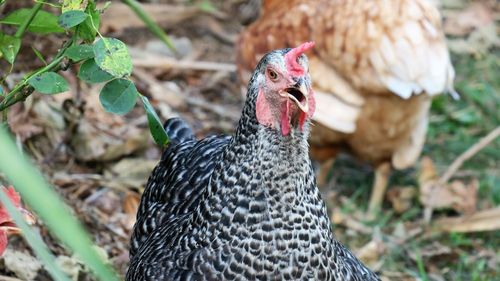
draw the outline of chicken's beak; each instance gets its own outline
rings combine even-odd
[[[7,235],[17,234],[21,234],[21,229],[15,225],[16,224],[12,221],[8,221],[1,224],[0,225],[0,229],[4,231]],[[35,217],[28,211],[23,208],[20,208],[19,210],[23,216],[23,218],[28,225],[33,225],[36,221]]]
[[[308,93],[309,92],[304,82],[300,80],[297,84],[291,87],[287,88],[282,91],[281,95],[288,98],[296,104],[301,111],[307,114],[309,110]]]

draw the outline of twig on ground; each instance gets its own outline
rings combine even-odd
[[[447,183],[450,179],[457,171],[463,164],[466,161],[476,154],[482,149],[495,139],[500,136],[500,125],[492,131],[487,135],[482,138],[475,144],[468,149],[458,157],[454,161],[449,167],[445,173],[439,178],[439,183],[443,184]]]
[[[174,59],[163,57],[154,57],[145,58],[140,59],[136,58],[132,59],[134,67],[155,68],[166,69],[189,70],[212,71],[224,71],[231,72],[236,71],[236,67],[234,64],[203,61],[181,61]]]
[[[135,48],[129,48],[130,53],[132,57],[132,62],[135,67],[152,68],[164,69],[187,70],[212,71],[221,71],[232,72],[236,71],[236,66],[235,64],[204,61],[197,61],[179,60],[163,56],[157,56]]]
[[[442,218],[434,222],[437,230],[449,232],[453,232],[466,233],[471,232],[494,231],[500,229],[500,206],[495,208],[480,211],[470,216],[452,217],[453,218],[448,217]]]

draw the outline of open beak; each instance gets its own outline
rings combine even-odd
[[[296,84],[298,85],[284,89],[280,94],[281,96],[289,98],[292,101],[297,105],[300,110],[307,114],[309,110],[308,93],[308,91],[305,85],[305,83],[300,83],[300,82]]]
[[[0,229],[2,229],[8,235],[16,234],[20,234],[21,233],[21,229],[15,225],[16,224],[12,221],[8,221],[0,224]],[[23,218],[28,225],[33,225],[36,221],[35,217],[29,212],[26,210],[22,208],[19,209],[19,210],[23,216]]]

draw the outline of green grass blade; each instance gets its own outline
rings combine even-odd
[[[99,280],[113,281],[118,279],[116,275],[104,262],[96,252],[92,246],[90,238],[77,219],[72,216],[68,208],[63,201],[44,179],[38,170],[32,165],[27,157],[20,153],[12,139],[3,127],[0,130],[0,170],[9,180],[20,194],[23,199],[36,213],[44,221],[51,232],[53,233],[73,251],[79,258],[83,262],[91,269]]]
[[[122,0],[125,4],[129,6],[136,14],[146,25],[151,32],[161,40],[162,40],[169,49],[176,54],[178,54],[171,40],[165,32],[150,18],[142,8],[140,3],[135,0]]]
[[[50,253],[44,242],[36,232],[32,230],[24,220],[22,214],[19,212],[8,198],[6,194],[0,190],[0,201],[5,207],[16,224],[22,231],[24,237],[36,254],[39,259],[44,263],[45,267],[52,277],[57,281],[71,281],[59,268],[56,264],[54,256]]]

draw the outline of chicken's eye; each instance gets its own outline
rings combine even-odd
[[[270,69],[268,70],[268,74],[269,78],[273,81],[276,81],[278,79],[278,75],[274,70]]]

